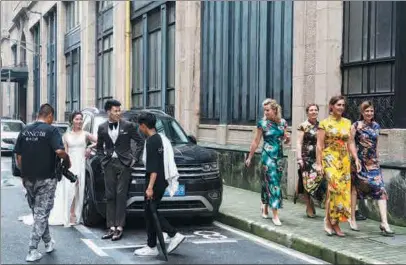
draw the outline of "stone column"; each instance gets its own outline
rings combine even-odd
[[[112,73],[112,95],[122,103],[122,108],[125,109],[125,80],[126,74],[125,55],[125,17],[125,3],[124,1],[115,5],[113,9],[113,26],[114,24],[113,33],[113,52]]]
[[[293,152],[289,152],[289,168],[288,195],[293,195],[297,168],[295,147],[296,141],[296,129],[298,125],[306,119],[305,107],[309,103],[317,103],[320,108],[320,113],[319,118],[324,119],[328,114],[328,102],[330,97],[341,93],[341,77],[340,64],[342,45],[343,3],[338,1],[299,1],[294,3],[294,19],[293,70],[293,91],[292,114],[292,146]]]
[[[189,1],[176,1],[176,27],[175,74],[175,117],[181,124],[188,134],[192,134],[197,136],[200,112],[200,56],[201,34],[201,2]]]
[[[57,41],[56,59],[57,65],[56,69],[57,77],[57,106],[58,110],[57,115],[58,115],[57,120],[60,121],[65,121],[66,101],[67,89],[66,84],[66,59],[64,49],[65,39],[64,39],[66,31],[66,7],[64,3],[58,1],[57,4],[57,35],[56,33]]]
[[[96,37],[96,2],[92,1],[80,1],[81,9],[81,21],[80,19],[81,27],[81,55],[80,61],[81,77],[81,108],[90,107],[95,106],[96,98]]]

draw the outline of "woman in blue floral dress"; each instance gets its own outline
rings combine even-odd
[[[361,169],[357,172],[354,162],[352,165],[352,196],[351,200],[352,204],[352,216],[350,222],[351,229],[358,231],[359,230],[355,221],[355,207],[357,199],[357,194],[359,199],[365,199],[370,198],[378,201],[378,205],[380,210],[381,220],[380,230],[387,235],[392,235],[393,233],[390,228],[387,221],[387,202],[388,196],[384,184],[382,174],[378,160],[377,145],[380,127],[378,123],[374,121],[374,108],[371,102],[365,101],[360,105],[361,119],[353,124],[351,130],[351,137],[357,148],[357,155],[361,165]]]
[[[261,154],[261,159],[264,172],[264,177],[262,182],[261,197],[262,204],[261,206],[262,216],[267,219],[268,216],[268,204],[271,208],[273,213],[272,222],[279,227],[281,223],[278,216],[278,209],[280,209],[282,205],[282,201],[281,180],[284,168],[283,149],[283,142],[289,142],[289,137],[287,131],[287,122],[281,118],[281,108],[274,99],[267,99],[263,102],[264,114],[264,118],[257,123],[257,131],[256,136],[251,145],[249,156],[246,161],[246,165],[250,166],[252,158],[263,136],[264,142]]]

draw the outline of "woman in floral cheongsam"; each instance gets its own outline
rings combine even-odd
[[[351,121],[342,117],[345,107],[345,101],[343,96],[336,96],[331,98],[329,103],[330,113],[329,117],[320,122],[317,139],[317,151],[316,149],[317,164],[316,169],[320,175],[323,173],[328,182],[328,189],[326,201],[326,215],[324,229],[328,235],[336,234],[338,236],[343,237],[346,235],[340,230],[339,222],[347,222],[351,215],[351,176],[350,171],[351,167],[350,154],[354,157],[356,153],[355,145],[350,140]],[[359,161],[356,159],[355,162],[359,170]]]
[[[262,136],[264,140],[264,144],[262,150],[261,157],[264,173],[264,177],[262,182],[261,199],[262,203],[261,208],[262,216],[267,219],[268,215],[268,204],[271,208],[273,213],[272,222],[279,227],[281,223],[278,216],[278,209],[280,209],[282,205],[282,201],[281,180],[284,168],[283,151],[283,142],[289,142],[289,137],[287,131],[287,122],[281,118],[281,107],[274,99],[267,99],[263,102],[264,114],[264,118],[259,121],[257,125],[257,131],[256,136],[251,145],[249,156],[246,161],[246,165],[250,166],[252,158],[259,144]]]
[[[325,196],[326,189],[325,180],[322,175],[318,174],[316,170],[316,155],[317,133],[319,124],[318,119],[319,108],[317,104],[309,104],[306,108],[308,119],[298,126],[297,147],[297,160],[299,167],[299,177],[297,193],[305,193],[306,207],[306,213],[309,218],[314,218],[316,213],[312,197],[322,202]],[[294,202],[296,202],[296,193]]]
[[[361,116],[360,120],[354,123],[351,128],[351,138],[355,142],[357,149],[357,155],[361,165],[361,169],[358,173],[353,162],[352,175],[353,186],[351,203],[352,201],[352,208],[350,224],[352,229],[357,231],[359,230],[355,220],[355,208],[357,200],[357,194],[359,199],[365,199],[370,198],[378,201],[381,218],[380,230],[387,235],[391,235],[395,233],[390,228],[387,219],[387,200],[388,198],[383,179],[378,159],[377,145],[380,127],[378,123],[374,119],[374,108],[371,102],[366,101],[361,104],[360,108]]]

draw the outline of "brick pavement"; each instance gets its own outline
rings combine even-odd
[[[300,203],[295,204],[290,200],[285,199],[280,213],[281,227],[274,226],[271,219],[263,219],[260,215],[260,193],[224,186],[223,201],[218,219],[221,222],[280,244],[334,264],[406,264],[406,227],[390,226],[396,233],[394,237],[383,237],[379,229],[379,222],[371,220],[359,221],[358,225],[361,230],[360,232],[351,231],[348,222],[340,226],[346,235],[345,239],[335,236],[328,237],[323,229],[324,210],[316,207],[317,217],[313,219],[307,218],[305,211],[305,205]]]

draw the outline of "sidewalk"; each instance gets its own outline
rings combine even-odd
[[[305,205],[301,203],[293,204],[292,200],[284,200],[284,205],[280,213],[281,227],[274,226],[271,219],[263,219],[260,215],[260,195],[257,193],[228,186],[224,186],[223,201],[218,219],[222,223],[226,224],[261,237],[334,264],[406,264],[406,227],[390,226],[396,233],[394,237],[385,237],[381,235],[378,222],[370,220],[357,222],[361,231],[357,232],[350,230],[348,223],[342,224],[341,228],[346,235],[345,239],[335,236],[328,237],[323,229],[324,210],[316,207],[317,217],[313,219],[307,218],[305,211]]]

